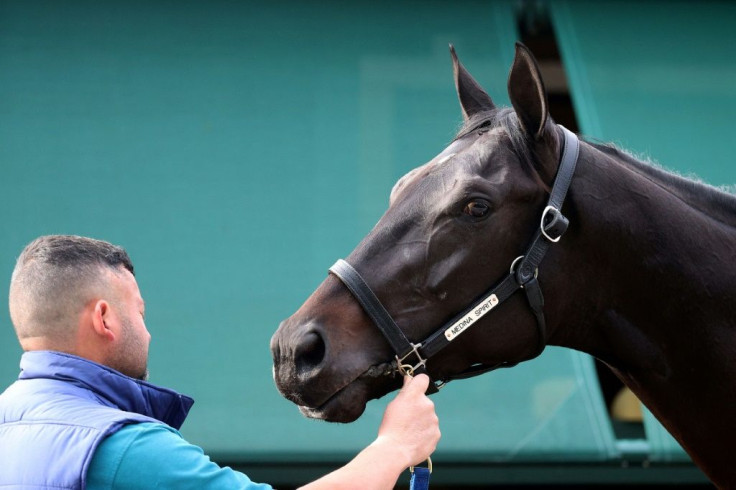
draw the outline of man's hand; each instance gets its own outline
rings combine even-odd
[[[405,376],[403,387],[397,396],[387,407],[378,434],[378,440],[387,439],[391,444],[405,452],[408,462],[407,466],[416,465],[426,460],[435,449],[440,438],[439,421],[435,411],[434,404],[425,394],[429,384],[429,378],[424,374],[420,374],[415,377]]]
[[[404,380],[404,386],[396,397],[387,407],[376,440],[361,452],[345,466],[303,487],[302,490],[352,490],[357,487],[366,490],[390,490],[395,486],[399,476],[406,468],[423,462],[432,454],[440,438],[439,421],[434,409],[434,404],[425,394],[430,381],[426,375],[421,374],[413,378],[407,376]]]

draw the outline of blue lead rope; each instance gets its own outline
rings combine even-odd
[[[421,467],[415,467],[411,473],[410,486],[410,490],[428,490],[431,472],[429,468]]]

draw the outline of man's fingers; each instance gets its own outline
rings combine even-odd
[[[402,390],[408,393],[412,393],[416,392],[421,393],[425,393],[429,385],[429,377],[425,374],[417,374],[415,377],[405,376],[404,383]]]

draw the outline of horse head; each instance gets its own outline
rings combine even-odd
[[[418,343],[462,311],[508,272],[513,261],[523,253],[536,229],[557,172],[564,136],[548,115],[547,95],[537,64],[528,49],[518,43],[508,82],[508,92],[513,108],[498,107],[458,60],[451,46],[455,83],[465,124],[456,137],[438,156],[399,179],[391,192],[388,210],[346,260],[360,274],[408,340]],[[373,322],[340,279],[331,274],[295,313],[283,322],[271,340],[275,382],[282,395],[298,405],[306,416],[347,423],[362,415],[366,402],[399,388],[402,382],[395,369],[394,352]],[[447,379],[478,364],[489,365],[518,362],[535,356],[539,345],[545,345],[550,331],[540,331],[523,295],[515,294],[436,355],[426,364],[426,372],[435,379]]]

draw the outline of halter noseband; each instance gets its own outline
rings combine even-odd
[[[344,260],[340,259],[328,270],[341,280],[380,330],[396,354],[394,371],[403,374],[426,373],[426,362],[499,304],[506,300],[519,289],[524,289],[530,307],[536,318],[539,337],[539,344],[536,352],[530,359],[539,356],[546,346],[546,327],[543,309],[544,301],[541,289],[537,280],[538,268],[550,245],[557,242],[565,232],[569,222],[560,212],[576,167],[579,151],[579,141],[575,134],[560,125],[564,138],[564,146],[557,174],[547,204],[542,214],[540,224],[525,254],[514,260],[508,273],[498,284],[482,295],[480,299],[418,344],[410,342],[358,272]],[[517,362],[506,361],[495,365],[475,364],[462,372],[431,383],[427,393],[433,393],[451,380],[472,377],[495,369],[514,366]]]

